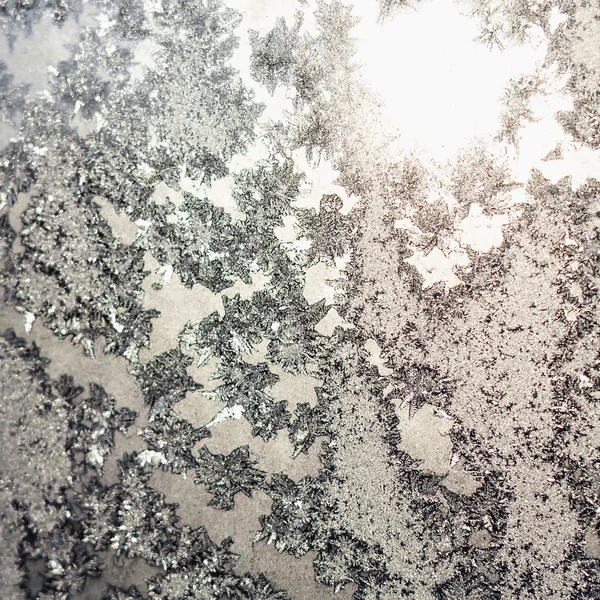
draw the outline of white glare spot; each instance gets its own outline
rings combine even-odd
[[[243,416],[244,412],[244,407],[241,405],[235,405],[231,407],[226,407],[219,412],[207,425],[207,427],[211,427],[216,425],[221,422],[227,419],[231,419],[238,420]]]
[[[28,312],[26,312],[24,316],[24,329],[26,333],[30,333],[34,322],[36,318],[36,315],[32,313]]]
[[[459,223],[458,227],[460,234],[460,242],[478,252],[489,252],[492,248],[501,246],[503,242],[503,235],[502,226],[508,224],[509,220],[507,215],[496,215],[489,217],[483,214],[482,207],[476,204],[472,204],[468,216]]]
[[[383,102],[382,117],[399,133],[403,147],[423,153],[424,157],[442,162],[475,137],[483,138],[497,134],[502,106],[500,101],[511,78],[534,72],[545,58],[547,42],[540,28],[534,31],[536,37],[523,46],[491,49],[474,40],[481,32],[477,21],[466,14],[466,10],[450,0],[430,0],[398,12],[392,19],[377,22],[378,4],[373,0],[365,0],[354,5],[354,13],[363,19],[352,31],[357,40],[357,62],[365,79]]]
[[[415,267],[424,279],[422,287],[425,289],[430,287],[437,283],[444,283],[447,289],[449,289],[461,284],[462,280],[454,273],[454,268],[458,266],[463,267],[469,264],[469,258],[465,253],[453,251],[449,252],[447,257],[441,249],[436,246],[426,255],[420,250],[416,250],[412,256],[404,261]]]

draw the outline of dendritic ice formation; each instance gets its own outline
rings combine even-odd
[[[363,600],[579,600],[600,598],[600,58],[600,4],[595,0],[154,0],[8,1],[0,5],[0,532],[0,597],[10,600],[314,600],[332,598]]]

